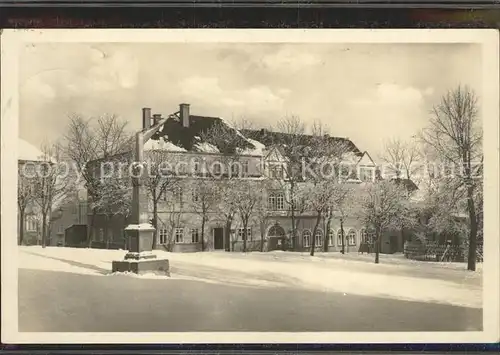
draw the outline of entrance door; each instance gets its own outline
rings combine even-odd
[[[224,229],[222,228],[214,228],[213,231],[214,244],[214,248],[215,250],[219,250],[224,249],[224,232],[223,234]]]
[[[281,226],[277,225],[273,225],[269,230],[267,234],[267,235],[269,239],[268,249],[269,251],[276,250],[286,250],[285,239],[285,232],[284,230]]]

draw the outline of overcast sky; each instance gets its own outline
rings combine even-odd
[[[284,115],[299,115],[305,122],[321,121],[329,126],[331,135],[349,137],[362,151],[367,150],[375,159],[382,150],[384,140],[393,137],[409,138],[427,123],[430,110],[444,92],[460,83],[471,86],[480,97],[481,73],[481,49],[479,45],[455,44],[365,44],[219,44],[67,44],[28,45],[22,50],[20,66],[20,137],[36,145],[45,139],[54,139],[64,130],[68,114],[75,113],[90,116],[106,113],[117,114],[131,122],[132,129],[141,127],[141,107],[151,107],[154,113],[170,114],[178,110],[178,104],[182,102],[190,103],[192,114],[223,117],[228,119],[244,117],[254,122],[257,127],[273,125]]]

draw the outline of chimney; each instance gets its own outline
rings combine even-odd
[[[180,104],[180,116],[183,127],[189,127],[189,118],[190,114],[189,111],[189,107],[190,105],[185,103],[181,103],[183,104]]]
[[[142,111],[142,125],[143,129],[148,129],[150,128],[151,120],[151,109],[149,108],[143,108]]]
[[[153,125],[156,125],[161,119],[161,114],[153,114]]]

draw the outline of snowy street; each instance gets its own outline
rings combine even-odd
[[[373,265],[373,255],[328,253],[313,257],[299,253],[227,253],[221,252],[189,253],[170,253],[155,251],[159,256],[169,258],[172,277],[124,275],[110,275],[111,260],[120,260],[126,252],[122,251],[59,248],[19,247],[19,331],[255,331],[427,331],[480,330],[482,326],[482,272],[466,272],[464,264],[421,263],[407,260],[399,255],[381,255],[381,264]]]

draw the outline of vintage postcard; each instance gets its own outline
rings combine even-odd
[[[1,36],[2,343],[281,343],[496,342],[499,332],[499,35],[492,30],[4,30]]]

